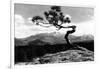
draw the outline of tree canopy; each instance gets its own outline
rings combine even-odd
[[[51,6],[50,10],[44,12],[45,17],[48,22],[49,23],[42,23],[45,24],[50,24],[54,26],[59,29],[64,28],[66,27],[62,27],[62,24],[66,23],[70,23],[71,21],[69,17],[65,17],[65,16],[61,10],[61,7],[59,6]],[[43,17],[38,16],[34,16],[32,19],[33,22],[36,22],[37,20],[37,24],[39,24],[38,20],[42,20],[43,21],[44,20]],[[60,25],[59,23],[60,21]]]

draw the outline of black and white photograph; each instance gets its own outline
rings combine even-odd
[[[77,6],[79,7],[74,6],[70,6],[52,5],[32,4],[16,3],[15,3],[14,4],[14,64],[17,65],[31,65],[50,64],[63,63],[67,63],[86,62],[90,62],[94,61],[94,30],[95,32],[94,25],[95,27],[94,18],[94,8],[92,7],[87,7]]]

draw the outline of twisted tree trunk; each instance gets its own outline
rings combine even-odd
[[[69,35],[75,32],[75,28],[72,28],[72,30],[66,32],[65,37],[66,41],[68,45],[68,47],[71,47],[69,48],[73,47],[71,43],[70,42],[69,38],[68,37]]]

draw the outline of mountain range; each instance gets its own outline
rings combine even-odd
[[[36,45],[43,45],[48,44],[52,45],[57,44],[66,44],[66,40],[64,38],[64,34],[60,34],[59,32],[59,34],[51,33],[41,33],[43,34],[39,34],[32,36],[24,38],[15,38],[15,46],[24,46],[31,42]],[[94,36],[92,35],[85,35],[79,36],[69,35],[69,39],[72,43],[77,42],[89,41],[93,41],[94,40]]]

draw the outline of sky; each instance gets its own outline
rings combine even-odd
[[[39,26],[36,25],[32,23],[31,18],[34,16],[38,15],[43,17],[44,19],[44,14],[43,16],[44,11],[46,11],[50,10],[50,6],[52,5],[42,5],[26,4],[20,4],[16,3],[14,6],[14,10],[15,24],[15,37],[18,38],[22,38],[27,37],[31,35],[34,35],[42,33],[48,33],[55,32],[55,31],[59,33],[65,34],[67,30],[70,30],[68,29],[62,29],[59,31],[57,31],[55,27],[51,27],[47,28]],[[94,8],[86,7],[78,7],[66,6],[62,6],[61,9],[64,14],[67,14],[71,16],[71,22],[73,22],[69,25],[75,25],[77,26],[75,34],[74,32],[73,35],[79,36],[83,35],[88,34],[94,35]]]

